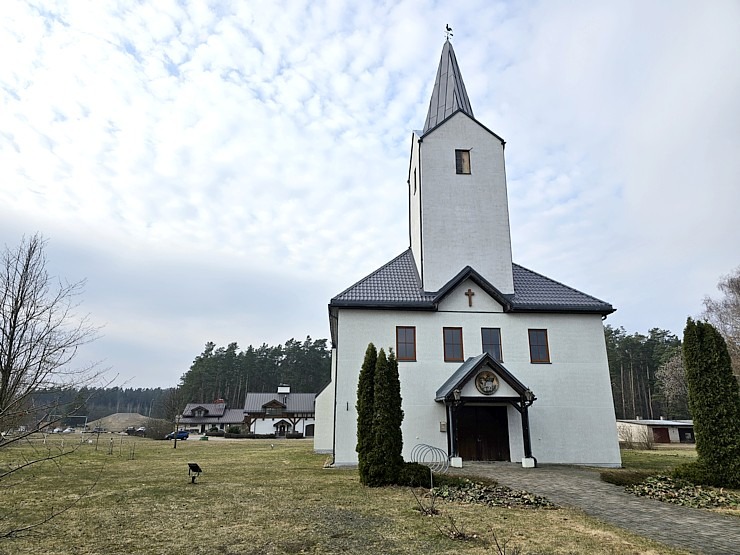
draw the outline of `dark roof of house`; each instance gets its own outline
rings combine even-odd
[[[513,263],[514,294],[503,294],[471,267],[466,267],[439,291],[431,292],[422,290],[421,282],[412,253],[409,249],[336,296],[330,301],[330,307],[377,308],[397,308],[423,310],[435,310],[439,302],[455,287],[467,279],[472,279],[500,303],[506,312],[575,312],[609,314],[615,311],[612,305]]]
[[[220,416],[214,416],[209,413],[209,415],[200,417],[194,416],[190,416],[191,412],[188,411],[183,413],[180,421],[183,425],[192,424],[237,424],[242,422],[244,417],[243,409],[225,409]],[[196,404],[192,404],[196,407],[201,405]]]
[[[188,403],[183,411],[183,415],[190,415],[194,411],[200,408],[204,410],[204,416],[215,417],[223,416],[226,409],[226,403]]]
[[[265,412],[265,406],[275,401],[281,404],[285,405],[285,412],[306,413],[314,411],[316,393],[291,393],[287,394],[271,393],[248,393],[245,400],[244,413],[261,413]]]
[[[423,130],[423,134],[436,127],[456,112],[461,111],[474,118],[472,108],[452,46],[448,39],[444,45],[442,51],[428,111]]]

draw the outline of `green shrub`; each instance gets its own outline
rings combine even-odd
[[[718,472],[713,468],[709,470],[702,461],[696,461],[679,466],[673,470],[672,477],[679,480],[684,480],[692,483],[723,488],[723,487],[740,489],[740,475],[735,475]]]
[[[427,488],[431,487],[430,474],[429,468],[418,463],[412,462],[405,462],[398,475],[397,485],[415,487],[423,487]]]
[[[711,324],[693,320],[689,317],[684,333],[683,349],[690,406],[693,418],[698,460],[676,470],[673,474],[700,484],[736,488],[740,487],[740,388],[732,372],[731,361],[724,339]]]
[[[241,428],[238,426],[229,426],[227,430],[227,433],[230,434],[241,434]]]
[[[628,486],[640,484],[646,480],[652,474],[648,471],[624,470],[622,469],[601,470],[600,474],[601,480],[605,482],[620,486]]]

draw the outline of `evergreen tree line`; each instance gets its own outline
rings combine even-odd
[[[187,402],[212,402],[217,399],[224,399],[231,408],[242,407],[247,392],[275,392],[280,383],[289,385],[292,392],[317,393],[330,381],[331,353],[325,339],[312,340],[309,335],[303,342],[293,339],[286,341],[284,345],[270,346],[266,344],[256,347],[250,345],[244,350],[240,350],[236,342],[231,343],[226,347],[218,347],[212,342],[206,343],[204,351],[196,357],[190,368],[182,377],[180,383],[180,397]]]
[[[639,333],[628,334],[623,327],[616,328],[606,324],[605,334],[610,376],[616,415],[617,419],[634,419],[638,417],[657,420],[660,416],[682,419],[690,419],[681,352],[681,340],[674,334],[667,330],[652,328],[647,335]],[[684,394],[674,392],[674,386],[677,381],[680,389]]]

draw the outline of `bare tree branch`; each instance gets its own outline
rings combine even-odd
[[[717,286],[723,296],[716,300],[709,297],[704,298],[704,311],[701,316],[714,326],[725,340],[732,362],[733,373],[740,379],[740,266],[730,274],[722,277]]]
[[[55,280],[46,272],[45,240],[37,234],[29,238],[23,238],[19,246],[13,249],[6,246],[0,258],[0,431],[16,427],[34,413],[38,413],[40,408],[34,406],[33,394],[51,389],[61,392],[87,385],[100,376],[96,363],[74,368],[71,364],[80,347],[96,339],[99,331],[90,321],[89,316],[76,314],[85,281],[70,283]]]

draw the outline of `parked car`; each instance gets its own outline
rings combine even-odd
[[[174,439],[183,440],[187,440],[189,436],[189,432],[185,430],[180,430],[176,432],[171,432],[165,436],[165,439],[169,440]]]
[[[52,433],[61,433],[63,431],[62,428],[56,427],[58,428],[54,428]]]
[[[74,428],[70,427],[66,427],[61,433],[66,434],[73,433],[75,432]]]

